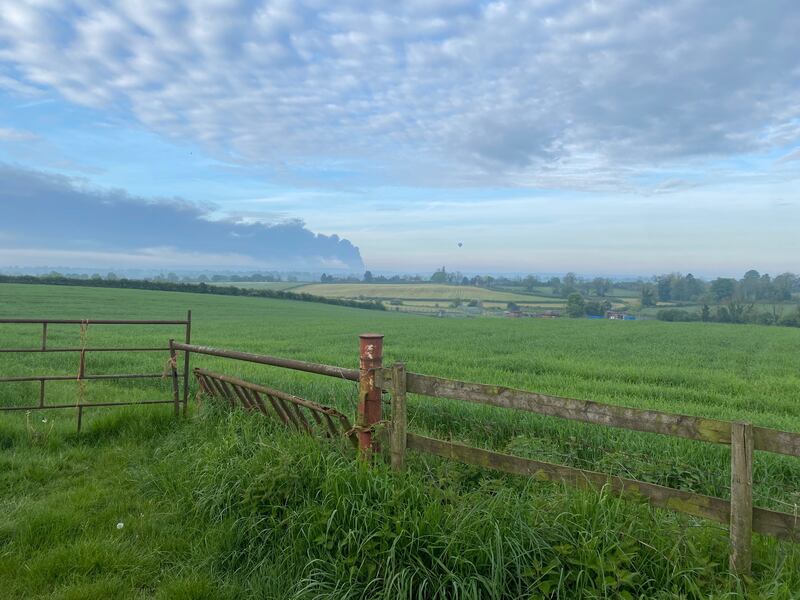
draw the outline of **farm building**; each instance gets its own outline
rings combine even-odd
[[[632,315],[628,315],[627,313],[620,311],[615,311],[611,310],[606,312],[606,318],[613,320],[634,320],[637,318]]]

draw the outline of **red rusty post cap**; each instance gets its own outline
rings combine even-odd
[[[372,333],[360,334],[359,379],[359,397],[357,422],[360,429],[358,433],[360,454],[361,459],[369,461],[372,455],[381,451],[379,445],[373,437],[372,427],[381,420],[382,414],[381,394],[382,390],[376,383],[376,371],[382,368],[382,359],[383,335]]]

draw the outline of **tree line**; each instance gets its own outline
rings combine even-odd
[[[691,274],[670,273],[655,277],[653,281],[642,284],[641,293],[642,306],[655,306],[657,302],[702,302],[712,304],[735,301],[742,302],[782,302],[791,301],[793,293],[800,291],[800,277],[793,273],[786,272],[773,277],[768,274],[761,274],[756,270],[748,270],[741,279],[729,278],[717,278],[709,282],[696,278]]]
[[[67,277],[59,274],[50,274],[41,276],[23,275],[0,275],[0,283],[40,284],[108,288],[135,289],[208,294],[216,295],[257,297],[321,303],[332,305],[373,310],[387,310],[380,301],[362,301],[345,299],[329,298],[306,293],[281,290],[244,288],[233,286],[223,286],[209,285],[203,282],[197,284],[163,280],[141,280],[135,279],[94,277],[87,279]]]

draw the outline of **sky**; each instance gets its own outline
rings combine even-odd
[[[740,274],[751,267],[765,272],[800,271],[800,5],[795,0],[713,1],[410,0],[405,2],[295,0],[191,1],[0,0],[0,266],[53,264],[188,267],[287,268],[427,272],[441,266],[465,272],[640,274],[680,271],[709,276]]]

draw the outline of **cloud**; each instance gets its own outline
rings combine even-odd
[[[8,128],[0,127],[0,142],[26,142],[38,140],[38,136],[31,132]]]
[[[210,219],[214,206],[202,207],[180,199],[145,199],[131,196],[121,190],[97,190],[79,180],[0,164],[0,206],[3,212],[0,241],[4,247],[0,255],[9,264],[22,264],[24,256],[36,261],[41,256],[62,256],[86,259],[104,257],[103,265],[115,259],[126,266],[138,260],[140,265],[154,264],[191,266],[224,264],[230,267],[317,270],[322,268],[362,271],[363,263],[358,249],[345,239],[312,233],[298,220],[285,220],[268,224],[254,220],[230,219]]]
[[[345,163],[355,172],[402,183],[449,185],[495,184],[576,188],[619,188],[638,171],[666,164],[759,152],[796,142],[800,131],[800,6],[794,0],[754,3],[624,0],[597,1],[538,0],[405,2],[349,0],[326,4],[311,0],[267,0],[227,3],[207,1],[146,2],[84,0],[37,2],[21,0],[4,7],[0,20],[0,59],[13,67],[20,85],[55,90],[71,102],[104,110],[119,110],[165,137],[194,140],[220,159],[269,167],[283,175]]]
[[[785,155],[776,161],[778,164],[790,162],[800,161],[800,148],[799,148]]]

